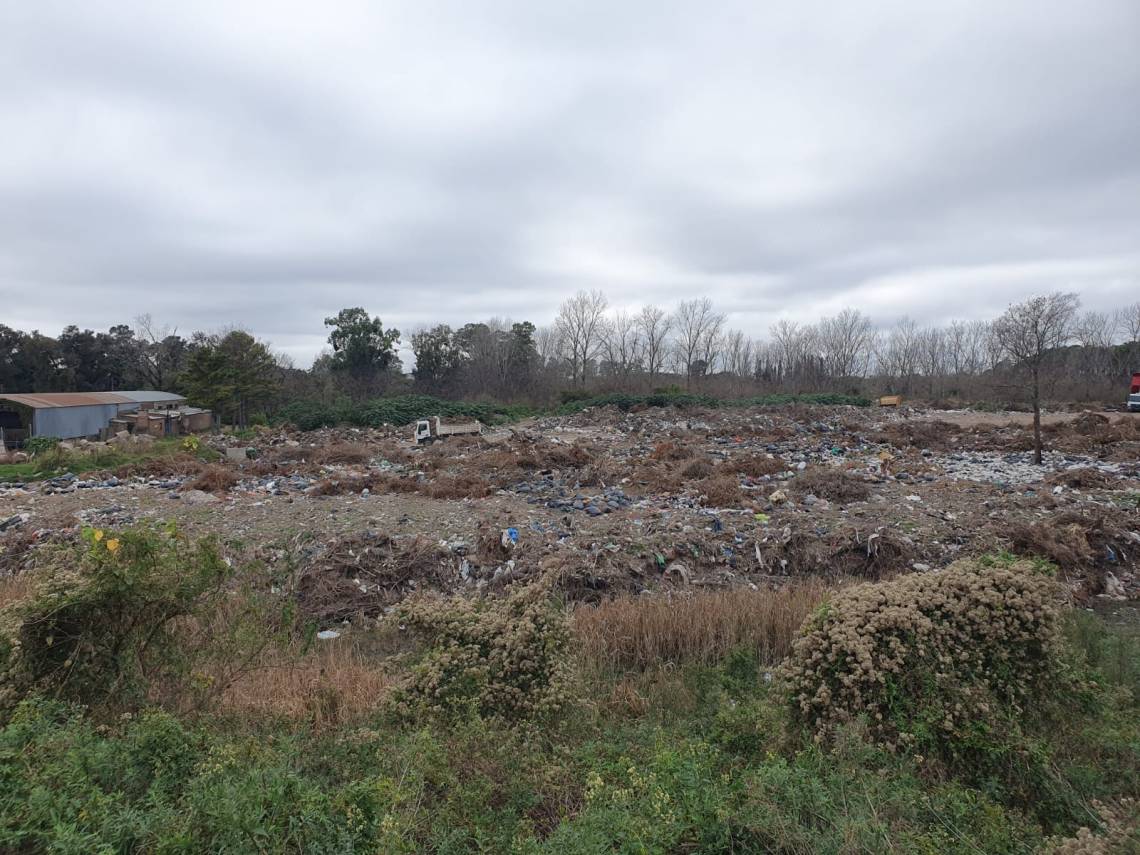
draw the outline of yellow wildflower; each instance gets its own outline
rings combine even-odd
[[[120,539],[114,538],[107,541],[106,544],[107,549],[113,554],[117,553],[121,546]]]
[[[93,534],[94,539],[97,543],[102,540],[104,536],[104,532],[100,529],[96,529]]]

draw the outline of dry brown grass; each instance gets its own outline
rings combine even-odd
[[[787,464],[781,459],[777,457],[769,457],[762,455],[753,455],[753,456],[734,458],[727,461],[720,466],[727,471],[739,473],[754,478],[779,474],[788,468]]]
[[[439,499],[483,498],[491,492],[492,487],[489,482],[473,474],[462,474],[455,476],[447,476],[437,478],[420,487],[420,492],[429,497]]]
[[[13,605],[25,599],[32,591],[34,587],[33,577],[28,572],[20,574],[0,577],[0,609]]]
[[[693,450],[686,445],[670,440],[657,444],[649,456],[651,460],[664,461],[676,461],[689,459],[694,456]]]
[[[1112,484],[1112,479],[1107,475],[1099,470],[1085,467],[1055,472],[1044,480],[1051,486],[1063,486],[1075,489],[1103,488]]]
[[[827,467],[812,467],[794,478],[789,485],[799,495],[813,495],[817,497],[841,503],[868,500],[870,493],[870,488],[864,480],[850,473]]]
[[[368,447],[360,443],[344,442],[338,442],[328,446],[318,448],[313,451],[310,459],[315,463],[321,465],[333,464],[362,465],[371,461],[374,455]]]
[[[189,475],[201,472],[207,466],[200,459],[192,455],[184,453],[179,453],[173,455],[146,459],[141,461],[122,465],[107,473],[98,473],[103,477],[113,476],[123,479],[137,476],[150,477],[167,477],[175,475]]]
[[[583,466],[592,462],[595,456],[594,451],[589,447],[581,443],[576,443],[569,445],[550,443],[543,443],[535,448],[536,457],[543,467],[563,468]]]
[[[193,479],[186,484],[184,490],[199,490],[211,493],[227,491],[235,486],[240,479],[234,471],[219,465],[212,465],[205,468]]]
[[[701,458],[697,458],[684,467],[681,474],[687,479],[699,479],[706,478],[712,475],[714,470],[713,466],[707,459]]]
[[[731,475],[716,475],[697,483],[697,490],[705,497],[704,504],[711,507],[725,508],[730,507],[738,507],[744,500],[743,492],[737,478]]]
[[[817,579],[772,590],[737,589],[723,591],[644,596],[625,596],[593,606],[578,606],[573,615],[573,633],[587,661],[606,668],[643,670],[669,663],[694,662],[712,664],[736,649],[747,648],[754,650],[762,663],[773,664],[786,655],[803,620],[821,601],[830,587]]]
[[[317,641],[318,647],[300,660],[278,665],[270,664],[244,673],[224,691],[218,702],[219,712],[246,717],[281,717],[296,721],[306,721],[319,728],[363,719],[376,710],[395,679],[381,669],[377,660],[361,650],[350,636],[331,641]]]

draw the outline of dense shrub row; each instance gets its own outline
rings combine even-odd
[[[743,398],[725,399],[703,395],[680,392],[663,392],[646,395],[635,395],[624,393],[616,393],[570,400],[561,405],[557,411],[561,414],[573,414],[592,407],[614,406],[625,412],[638,407],[658,408],[671,406],[682,408],[700,407],[711,408],[737,408],[796,404],[870,406],[870,399],[860,396],[828,393],[795,395],[787,394],[776,394]]]
[[[493,424],[525,416],[531,412],[528,408],[520,406],[445,400],[426,395],[400,395],[357,403],[346,401],[330,404],[313,401],[296,401],[283,408],[279,418],[303,430],[309,430],[343,424],[365,427],[376,427],[384,425],[405,426],[421,418],[430,417],[477,419],[487,424]]]
[[[279,414],[280,419],[304,430],[344,424],[362,427],[388,425],[405,426],[420,418],[430,417],[478,419],[486,424],[496,424],[536,414],[536,409],[523,405],[446,400],[424,395],[400,395],[361,402],[342,401],[330,404],[313,401],[296,401],[284,407]],[[681,392],[662,392],[646,395],[619,393],[585,397],[572,397],[557,408],[558,414],[573,414],[589,407],[616,406],[624,412],[639,407],[703,407],[712,408],[799,404],[870,406],[869,398],[838,394],[772,395],[735,399],[725,399]]]

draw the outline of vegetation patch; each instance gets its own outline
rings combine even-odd
[[[431,715],[447,718],[475,715],[515,722],[547,719],[559,713],[570,700],[569,622],[565,611],[552,599],[548,583],[539,582],[514,590],[500,600],[429,596],[415,597],[401,605],[398,611],[400,621],[427,642],[428,650],[422,661],[413,669],[406,684],[394,696],[393,709],[403,716]]]
[[[162,695],[178,705],[221,690],[229,680],[252,661],[287,618],[287,614],[274,617],[252,593],[230,586],[234,572],[212,540],[190,541],[175,530],[134,529],[118,533],[87,528],[83,548],[60,547],[37,570],[34,591],[0,612],[0,710],[10,709],[25,697],[41,694],[111,709],[134,709]]]
[[[870,487],[864,479],[848,472],[830,467],[812,467],[794,478],[789,486],[800,495],[811,495],[844,504],[860,501],[866,501],[870,495]]]
[[[864,716],[872,733],[884,743],[909,748],[926,747],[955,752],[955,742],[969,746],[972,730],[1006,709],[1025,709],[1061,687],[1059,613],[1055,580],[1031,563],[984,563],[960,561],[937,573],[915,574],[884,583],[859,586],[836,595],[810,617],[783,670],[794,716],[818,738],[826,738],[834,728]]]

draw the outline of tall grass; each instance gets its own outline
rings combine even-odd
[[[217,701],[216,712],[252,721],[265,717],[307,722],[317,728],[359,721],[376,710],[394,681],[374,654],[364,648],[353,635],[330,642],[318,641],[316,648],[294,659],[283,658],[277,662],[267,661],[241,675],[228,686]]]
[[[806,580],[775,590],[740,589],[655,596],[626,596],[594,606],[578,606],[573,615],[573,631],[585,661],[605,668],[643,670],[666,663],[715,664],[731,652],[744,648],[753,650],[762,664],[774,664],[786,655],[803,620],[823,599],[831,586],[819,580]]]

